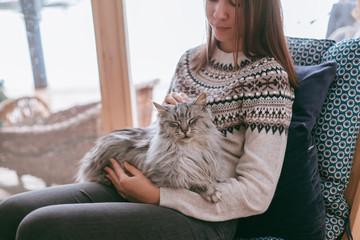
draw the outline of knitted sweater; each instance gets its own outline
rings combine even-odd
[[[239,71],[233,71],[233,54],[223,52],[217,47],[209,64],[201,69],[198,73],[191,70],[194,58],[198,53],[200,47],[189,50],[181,57],[170,87],[170,91],[183,92],[194,98],[200,93],[206,91],[208,96],[208,106],[212,111],[214,124],[225,134],[222,146],[225,153],[221,175],[227,178],[224,182],[218,183],[218,187],[222,193],[222,200],[216,204],[208,202],[195,192],[183,189],[160,188],[160,205],[177,210],[186,215],[199,219],[209,221],[222,221],[264,213],[272,201],[280,174],[283,162],[287,140],[287,131],[290,123],[292,106],[294,95],[289,83],[287,74],[278,62],[268,57],[252,60],[239,53],[238,61]]]

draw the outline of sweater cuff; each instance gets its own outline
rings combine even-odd
[[[186,212],[188,208],[192,208],[192,205],[196,203],[193,202],[198,202],[199,200],[203,200],[201,196],[191,191],[184,189],[180,189],[168,188],[160,187],[160,201],[159,205],[161,206],[170,208],[175,209],[180,211],[179,206],[182,206]],[[184,204],[185,201],[188,204]]]
[[[171,201],[173,204],[173,200],[176,199],[174,196],[178,190],[179,189],[176,189],[160,187],[160,201],[159,205],[162,206],[166,207],[170,207]]]

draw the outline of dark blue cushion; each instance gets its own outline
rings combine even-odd
[[[317,150],[312,140],[311,133],[305,124],[291,124],[288,136],[288,143],[282,171],[276,191],[273,199],[268,210],[263,214],[245,218],[239,219],[236,236],[244,238],[267,236],[279,237],[285,239],[291,239],[316,240],[325,238],[325,209],[320,187],[320,179],[317,164]]]
[[[267,211],[263,214],[255,216],[239,219],[237,231],[237,236],[243,238],[251,238],[265,236],[271,236],[286,239],[297,239],[316,240],[325,238],[325,208],[321,190],[320,179],[318,168],[318,153],[311,133],[318,117],[328,92],[328,88],[334,80],[337,66],[335,62],[329,62],[318,65],[306,66],[296,66],[296,70],[299,82],[299,87],[295,92],[295,98],[293,106],[293,114],[288,134],[288,138],[287,147],[282,170],[278,185],[273,199]]]
[[[305,66],[295,66],[295,67],[300,85],[295,91],[295,98],[292,111],[293,111],[292,122],[299,123],[305,123],[305,124],[309,130],[312,130],[320,113],[323,104],[327,95],[329,87],[335,78],[337,65],[333,60],[332,62],[326,62],[319,65]]]

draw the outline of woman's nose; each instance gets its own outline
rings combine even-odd
[[[214,11],[214,15],[213,13],[214,18],[219,19],[217,20],[221,19],[225,19],[229,16],[228,13],[227,5],[226,1],[222,1],[220,0],[216,5]]]

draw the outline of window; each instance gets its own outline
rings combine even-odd
[[[29,131],[23,128],[19,133],[9,131],[5,133],[4,128],[0,130],[0,199],[17,192],[35,189],[66,181],[73,181],[68,176],[62,175],[65,181],[57,179],[50,179],[58,173],[63,174],[67,172],[67,151],[59,150],[69,144],[74,146],[73,154],[84,151],[85,145],[77,143],[91,142],[95,138],[91,137],[97,130],[96,121],[83,123],[79,126],[88,126],[80,130],[84,133],[78,136],[77,140],[69,138],[79,127],[71,132],[59,134],[55,129],[67,124],[66,120],[84,113],[92,103],[100,101],[100,91],[91,3],[91,0],[0,0],[0,77],[4,93],[8,98],[7,102],[10,110],[15,107],[13,119],[20,118],[21,122],[15,122],[12,127],[29,127]],[[47,85],[46,90],[40,88],[35,90],[35,80],[40,74]],[[64,159],[62,167],[51,165],[46,166],[47,162],[56,160],[55,152],[58,152],[59,157]],[[41,130],[33,124],[44,124],[46,120],[47,127]],[[45,103],[39,101],[33,102],[35,96],[43,99]],[[43,118],[39,114],[49,115],[51,111],[51,119]],[[24,121],[24,115],[33,117]],[[32,65],[37,63],[37,69],[33,70]],[[50,111],[45,111],[44,103],[48,107]],[[73,107],[86,104],[88,107]],[[45,68],[40,67],[42,62]],[[1,114],[6,111],[2,109]],[[49,128],[55,130],[51,132]]]
[[[203,1],[185,0],[178,1],[158,0],[154,0],[150,1],[146,0],[125,0],[128,29],[129,48],[132,79],[134,84],[150,81],[154,79],[160,79],[155,88],[154,96],[154,100],[161,103],[167,91],[177,63],[181,55],[188,49],[201,44],[205,38],[205,19]]]
[[[326,36],[327,27],[331,10],[334,3],[338,2],[338,0],[304,0],[300,1],[296,0],[281,0],[283,11],[285,34],[292,37],[317,38],[325,38]]]
[[[95,41],[92,19],[91,4],[90,0],[72,0],[62,1],[48,0],[44,1],[31,0],[23,2],[31,3],[33,9],[38,11],[39,38],[41,42],[40,48],[33,43],[28,41],[27,35],[37,35],[26,31],[25,20],[20,1],[0,1],[0,30],[2,34],[0,41],[0,79],[4,79],[4,86],[6,94],[9,98],[34,95],[34,81],[30,51],[40,51],[39,55],[43,57],[45,68],[45,80],[49,86],[47,96],[52,112],[62,110],[74,105],[100,100],[99,82],[97,64]]]

